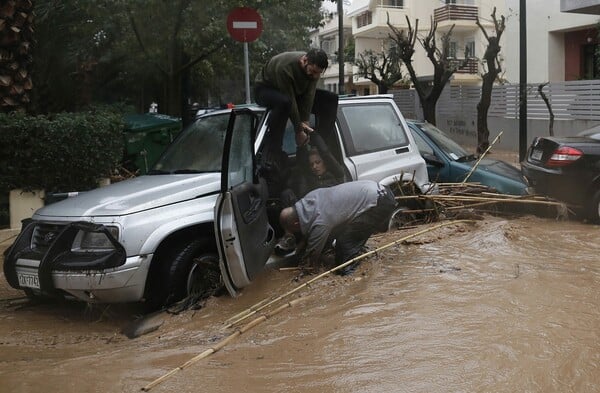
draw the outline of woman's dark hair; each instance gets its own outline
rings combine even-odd
[[[328,67],[328,58],[326,53],[322,49],[312,48],[306,53],[308,64],[313,64],[324,70]]]

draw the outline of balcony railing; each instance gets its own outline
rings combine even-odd
[[[478,60],[474,58],[467,59],[466,64],[462,65],[465,61],[464,59],[457,59],[459,58],[450,60],[450,64],[455,67],[458,67],[455,72],[459,74],[478,74]]]
[[[476,21],[478,16],[478,6],[473,6],[452,4],[448,4],[434,10],[434,18],[435,22],[439,22],[453,20],[463,20]]]

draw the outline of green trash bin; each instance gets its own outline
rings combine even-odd
[[[139,175],[146,174],[148,171],[158,159],[165,149],[175,138],[177,134],[181,131],[182,123],[181,119],[161,114],[151,113],[135,114],[125,115],[124,120],[126,125],[124,134],[125,150],[125,154],[123,166],[127,169]]]

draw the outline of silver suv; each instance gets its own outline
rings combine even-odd
[[[270,185],[264,178],[268,164],[262,149],[271,137],[266,124],[269,114],[264,108],[250,105],[231,109],[214,111],[202,115],[171,144],[148,174],[83,193],[39,209],[30,220],[24,221],[22,231],[5,257],[4,270],[6,278],[13,288],[23,289],[30,296],[60,296],[101,303],[145,301],[152,308],[157,308],[216,286],[225,286],[232,296],[246,286],[277,257],[272,254],[279,233],[277,219],[278,201],[269,190]],[[386,184],[407,182],[415,184],[421,193],[430,188],[426,168],[404,119],[390,95],[374,96],[340,98],[335,126],[323,136],[332,153],[344,165],[347,180],[370,179]],[[296,156],[293,129],[287,127],[282,148],[292,165]]]

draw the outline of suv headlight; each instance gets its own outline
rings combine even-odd
[[[117,241],[119,237],[119,228],[115,226],[104,226],[108,230],[108,235],[105,231],[89,231],[85,229],[80,229],[74,238],[71,250],[75,252],[110,251],[115,249],[113,242],[108,236],[112,236]]]

